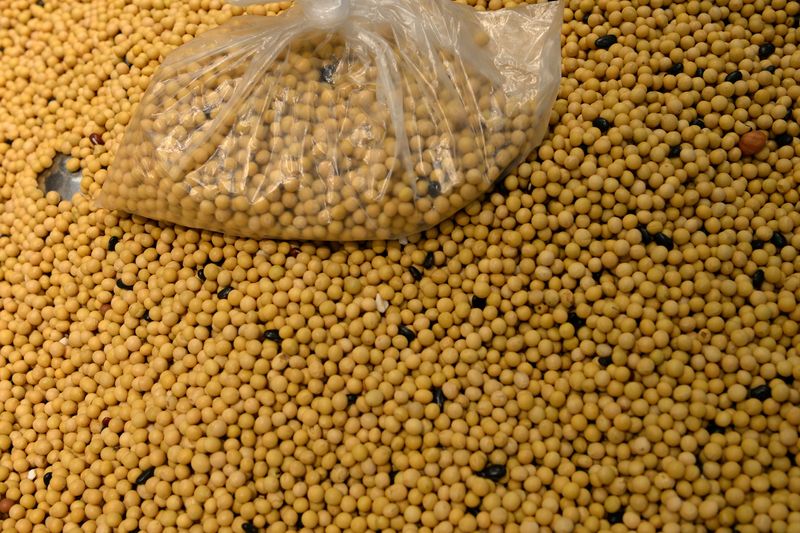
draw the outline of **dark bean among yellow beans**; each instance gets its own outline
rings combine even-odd
[[[530,159],[452,219],[406,241],[339,245],[247,240],[158,223],[92,207],[135,107],[166,53],[244,10],[212,0],[8,0],[0,9],[0,532],[199,533],[305,532],[720,533],[800,533],[800,468],[797,463],[800,416],[800,91],[799,3],[786,0],[567,0],[562,35],[564,76],[546,139]],[[82,193],[69,200],[38,189],[37,178],[60,153],[70,154],[69,168],[83,172]],[[518,2],[470,0],[476,9],[504,9]],[[252,14],[273,15],[290,6],[285,3],[247,8]]]

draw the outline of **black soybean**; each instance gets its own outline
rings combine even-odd
[[[668,249],[669,250],[674,250],[674,242],[670,237],[663,233],[659,232],[654,235],[654,239],[655,243]]]
[[[149,310],[148,308],[140,318],[140,320],[146,321],[150,321],[151,319]]]
[[[416,339],[416,335],[411,329],[404,325],[398,325],[398,333],[407,339],[409,343]]]
[[[774,53],[775,53],[775,45],[771,43],[765,43],[759,46],[758,55],[760,59],[766,59]]]
[[[601,366],[606,367],[610,366],[612,363],[612,359],[609,355],[605,357],[601,357],[598,361]]]
[[[116,286],[121,289],[127,290],[131,290],[135,287],[132,285],[127,285],[120,279],[116,281]]]
[[[423,268],[428,269],[432,268],[434,266],[435,262],[435,256],[433,252],[427,252],[427,253],[423,262]]]
[[[787,239],[780,233],[775,232],[771,237],[770,242],[779,250],[780,250],[787,245]]]
[[[438,197],[441,193],[442,192],[441,185],[438,181],[433,181],[429,183],[428,189],[429,195],[434,198]]]
[[[698,77],[702,78],[704,74],[705,70],[702,68],[697,68],[695,74],[696,77]]]
[[[420,281],[423,277],[423,275],[421,271],[414,266],[410,266],[412,267],[409,267],[409,271],[412,277],[415,281]]]
[[[441,388],[439,387],[433,387],[432,390],[433,400],[439,407],[441,411],[444,407],[445,397]]]
[[[652,234],[648,230],[646,224],[639,224],[637,227],[641,235],[642,243],[645,245],[649,244],[653,242],[653,238]]]
[[[670,148],[669,155],[670,158],[674,158],[680,156],[681,150],[681,146],[677,145]]]
[[[621,509],[615,512],[607,514],[607,519],[611,525],[622,523],[624,514],[624,509]]]
[[[115,250],[117,245],[120,241],[120,238],[117,236],[113,236],[109,239],[107,247],[108,251],[113,251]]]
[[[767,67],[766,66],[765,71],[771,73],[775,73],[777,69],[776,66],[772,65],[771,65]]]
[[[765,244],[765,242],[759,239],[753,239],[751,242],[751,246],[753,250],[758,250],[763,248]]]
[[[677,64],[673,64],[668,70],[667,73],[673,75],[677,75],[683,72],[685,66],[681,63],[675,63]]]
[[[569,311],[567,321],[577,330],[584,326],[587,322],[574,311]]]
[[[199,279],[204,282],[207,279],[204,270],[204,268],[200,268],[199,270],[198,268],[197,274]]]
[[[791,145],[793,141],[793,137],[786,133],[776,135],[775,140],[776,144],[780,147]]]
[[[348,394],[347,397],[347,401],[349,406],[354,405],[358,399],[358,395],[356,394]]]
[[[140,473],[140,474],[136,479],[133,486],[138,486],[146,483],[149,479],[153,477],[155,473],[155,467],[149,467]]]
[[[595,42],[595,47],[598,49],[607,49],[617,42],[617,37],[614,35],[607,35],[597,38]]]
[[[610,129],[611,125],[608,120],[601,117],[598,117],[592,122],[593,126],[599,129],[602,133],[606,133]]]
[[[697,126],[701,128],[705,128],[705,124],[703,120],[698,118],[693,120],[690,123],[691,126]]]
[[[269,329],[264,332],[263,337],[262,335],[263,340],[268,340],[276,342],[281,342],[282,340],[278,329]]]
[[[242,529],[243,533],[258,533],[258,529],[255,526],[255,525],[250,522],[247,522],[243,524]]]
[[[749,391],[749,397],[762,401],[766,400],[771,397],[771,389],[768,384],[764,384],[754,388]]]
[[[725,81],[728,82],[734,83],[743,79],[743,74],[739,71],[737,70],[730,73],[725,77]]]
[[[472,298],[471,303],[473,308],[481,310],[485,309],[487,302],[486,298],[482,298],[475,295],[473,295]]]
[[[331,63],[322,67],[320,70],[320,82],[331,84],[335,83],[334,82],[334,75],[336,71],[337,66],[335,63]]]
[[[476,473],[477,476],[496,482],[502,479],[506,474],[506,468],[504,465],[494,464],[489,464],[483,469]]]
[[[52,479],[52,472],[46,472],[43,477],[43,479],[45,487],[48,487]]]
[[[764,283],[765,279],[765,275],[764,270],[759,268],[754,273],[752,277],[752,285],[754,289],[760,290]]]
[[[226,299],[233,290],[233,287],[225,287],[218,292],[218,298],[222,299]]]

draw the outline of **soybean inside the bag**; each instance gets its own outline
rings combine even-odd
[[[545,133],[559,84],[561,3],[547,3],[482,14],[447,0],[299,0],[284,14],[276,17],[240,16],[208,32],[172,52],[161,65],[137,109],[99,196],[98,205],[182,225],[253,238],[341,241],[402,238],[435,226],[486,192],[501,177],[530,154]]]

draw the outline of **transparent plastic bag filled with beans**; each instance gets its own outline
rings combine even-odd
[[[98,205],[172,223],[245,237],[301,240],[346,241],[402,238],[435,226],[490,189],[494,182],[525,159],[543,138],[559,86],[562,4],[553,2],[483,13],[447,0],[299,0],[279,17],[238,16],[173,51],[160,67],[136,110],[98,197]]]

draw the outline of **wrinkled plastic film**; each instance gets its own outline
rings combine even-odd
[[[135,112],[98,199],[99,205],[174,223],[246,237],[338,241],[400,238],[433,227],[484,193],[541,142],[557,92],[560,73],[560,4],[550,3],[483,13],[444,0],[421,3],[409,0],[348,0],[346,20],[331,27],[306,12],[309,0],[300,0],[281,17],[239,16],[177,49],[164,61]],[[325,0],[329,8],[344,0]]]
[[[548,129],[550,114],[557,98],[561,75],[560,52],[561,45],[560,36],[562,7],[560,3],[549,2],[542,4],[523,5],[518,8],[479,13],[478,17],[494,45],[494,61],[503,79],[502,91],[510,100],[533,106],[534,111],[529,149],[522,151],[515,165],[527,158],[531,151],[541,143]],[[532,47],[528,38],[531,34],[538,36],[536,45]],[[554,10],[557,14],[557,22],[554,23]]]

